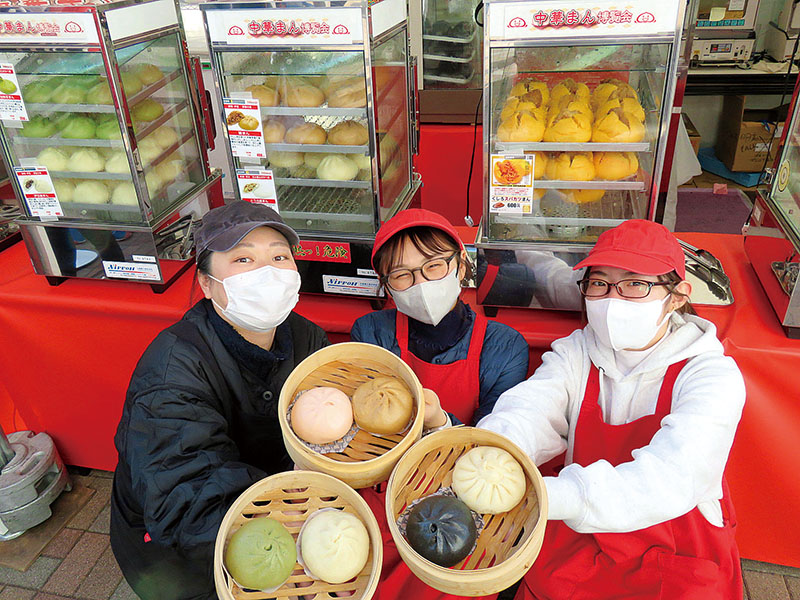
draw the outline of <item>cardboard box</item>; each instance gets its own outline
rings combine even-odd
[[[748,172],[761,172],[765,166],[769,166],[768,150],[773,158],[773,151],[777,146],[788,109],[788,105],[772,109],[745,109],[745,96],[724,96],[722,116],[720,120],[716,154],[731,171]]]
[[[696,154],[698,154],[701,141],[701,136],[699,132],[686,113],[682,112],[682,116],[683,122],[688,134],[691,145]]]

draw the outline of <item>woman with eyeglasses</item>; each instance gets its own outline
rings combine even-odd
[[[377,233],[371,263],[397,308],[374,312],[358,319],[351,330],[351,340],[380,345],[400,356],[418,376],[426,395],[424,427],[430,429],[458,423],[473,424],[490,412],[500,394],[524,380],[528,367],[528,345],[518,332],[507,326],[487,319],[460,300],[461,282],[470,275],[466,253],[457,232],[450,223],[439,214],[420,209],[408,209],[401,212],[384,224]],[[387,528],[382,486],[361,491],[381,525],[384,541],[384,563],[376,599],[410,598],[429,600],[451,597],[429,587],[413,575],[400,559]]]
[[[574,268],[587,268],[579,286],[584,298],[588,326],[554,342],[534,375],[501,396],[492,413],[477,425],[508,436],[541,465],[566,451],[565,467],[556,476],[544,477],[550,507],[542,551],[520,586],[516,600],[576,598],[646,598],[724,600],[743,597],[739,555],[734,538],[735,517],[723,473],[745,401],[744,378],[732,358],[726,356],[712,323],[697,316],[688,300],[692,285],[685,280],[684,254],[676,238],[661,224],[633,219],[601,234],[592,252]]]

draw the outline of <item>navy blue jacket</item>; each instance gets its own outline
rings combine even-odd
[[[504,392],[524,380],[527,374],[529,358],[529,348],[521,334],[509,326],[489,320],[480,360],[480,391],[479,406],[473,417],[473,425],[491,412],[498,397]],[[381,346],[400,356],[400,348],[396,338],[396,309],[388,309],[367,314],[355,322],[351,331],[351,341],[365,342]],[[460,340],[452,347],[433,358],[432,364],[448,364],[467,358],[472,330],[471,326]],[[467,309],[474,318],[474,311],[467,305]]]

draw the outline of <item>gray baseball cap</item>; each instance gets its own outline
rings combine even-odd
[[[296,245],[300,242],[297,233],[283,221],[279,214],[271,208],[241,200],[234,200],[224,206],[212,209],[203,216],[201,224],[195,232],[194,237],[196,252],[198,256],[205,250],[224,252],[229,250],[238,244],[244,237],[254,229],[261,226],[270,227],[278,231],[286,237],[290,245]]]

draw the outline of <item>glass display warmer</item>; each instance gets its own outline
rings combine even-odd
[[[483,15],[477,2],[464,0],[411,0],[409,4],[410,16],[409,20],[411,52],[421,64],[418,74],[420,101],[420,118],[422,122],[447,123],[471,123],[480,118],[479,107],[482,89],[482,66],[483,30],[477,22]]]
[[[759,190],[750,218],[745,228],[744,248],[750,262],[787,336],[796,339],[800,339],[800,230],[800,118],[798,114],[798,97],[800,87],[796,84],[789,117],[782,135],[782,145],[773,168],[774,175],[770,188],[765,191]]]
[[[21,239],[21,235],[16,220],[20,216],[19,207],[19,203],[15,195],[4,161],[0,157],[0,251],[12,245]]]
[[[371,271],[370,256],[374,235],[381,223],[409,205],[421,182],[411,166],[418,139],[415,84],[408,49],[406,0],[332,0],[321,2],[247,2],[202,4],[225,129],[237,197],[273,206],[299,234],[302,242],[295,250],[305,292],[374,296],[381,293],[377,276]]]
[[[613,2],[587,3],[581,0],[519,2],[506,0],[489,0],[485,7],[483,140],[484,144],[484,211],[476,245],[478,250],[478,302],[488,306],[520,306],[538,308],[580,309],[581,301],[572,267],[587,254],[600,233],[631,218],[654,219],[676,80],[684,6],[679,0],[627,2],[623,7]]]
[[[89,4],[45,0],[0,7],[0,140],[22,210],[19,222],[35,271],[57,285],[67,277],[126,280],[148,283],[160,292],[191,264],[193,225],[211,205],[222,202],[219,173],[208,170],[206,155],[208,134],[201,96],[188,55],[175,0],[129,1]]]

